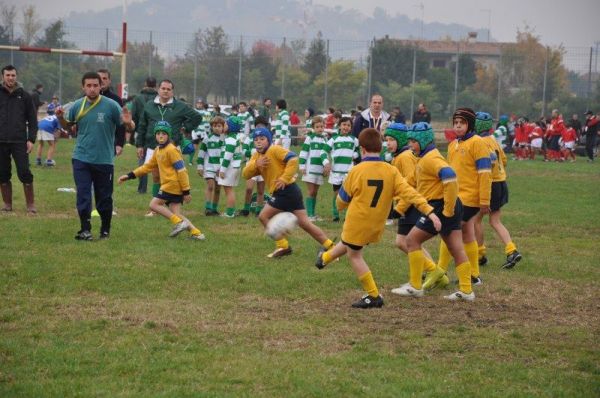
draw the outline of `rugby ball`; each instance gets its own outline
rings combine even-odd
[[[289,212],[283,212],[277,214],[271,218],[267,224],[265,232],[267,236],[274,240],[278,240],[289,234],[297,227],[298,223],[298,219],[293,213]]]

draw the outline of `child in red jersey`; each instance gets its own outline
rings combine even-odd
[[[530,159],[534,161],[536,152],[543,156],[545,159],[545,152],[543,148],[543,144],[544,130],[542,129],[542,125],[539,121],[531,124],[534,126],[530,134]]]
[[[571,158],[570,162],[575,162],[576,159],[574,151],[575,149],[577,138],[577,134],[574,128],[569,125],[569,127],[562,131],[561,136],[562,141],[561,150],[563,158],[566,160],[570,157]]]

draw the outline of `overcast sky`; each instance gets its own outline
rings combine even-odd
[[[499,41],[514,41],[517,28],[523,28],[526,24],[533,28],[545,44],[554,45],[563,44],[567,46],[589,46],[600,39],[600,0],[435,0],[313,0],[313,4],[320,4],[330,6],[340,6],[345,9],[353,8],[371,16],[375,7],[385,8],[390,14],[404,14],[415,19],[421,19],[421,9],[418,4],[423,4],[424,22],[458,23],[476,28],[487,29],[489,16],[492,37]],[[122,5],[124,0],[105,0],[101,1],[83,0],[0,0],[0,2],[19,5],[33,4],[44,18],[52,19],[66,16],[71,11],[99,10]],[[128,5],[134,1],[138,2],[144,0],[128,0]],[[177,0],[170,0],[172,4],[176,4]]]

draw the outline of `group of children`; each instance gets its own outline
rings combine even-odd
[[[265,227],[273,216],[281,212],[291,212],[297,217],[299,226],[320,244],[315,266],[320,269],[346,254],[366,294],[351,306],[358,308],[377,308],[383,306],[383,300],[362,253],[364,246],[381,240],[392,205],[399,216],[396,246],[408,254],[409,282],[391,291],[401,296],[421,297],[427,289],[448,284],[447,269],[451,258],[455,260],[459,289],[445,299],[474,301],[473,287],[482,283],[479,267],[487,262],[481,224],[484,216],[489,215],[490,223],[504,243],[507,260],[503,267],[512,268],[522,258],[500,218],[500,209],[508,200],[505,171],[506,157],[492,134],[492,117],[488,114],[461,107],[453,114],[453,125],[457,138],[448,146],[448,161],[435,149],[434,134],[428,122],[417,123],[410,128],[400,123],[389,124],[383,135],[375,129],[364,129],[357,138],[350,135],[353,120],[341,117],[331,138],[324,135],[324,119],[315,116],[299,156],[284,146],[284,140],[275,138],[266,121],[257,119],[250,136],[243,133],[244,123],[239,116],[211,119],[209,132],[202,141],[198,158],[198,172],[207,180],[206,199],[206,214],[215,213],[219,187],[223,185],[227,199],[226,217],[234,217],[234,190],[241,174],[247,181],[247,192],[251,193],[255,184],[268,190],[268,199],[258,214],[258,219]],[[203,240],[205,235],[181,214],[181,203],[189,202],[189,179],[181,154],[169,139],[171,127],[165,122],[159,122],[154,129],[159,148],[148,163],[119,178],[119,183],[147,173],[157,166],[161,176],[161,189],[149,206],[173,223],[172,237],[188,229],[193,239]],[[335,244],[313,221],[317,193],[327,176],[334,190],[334,220],[339,220],[339,211],[347,209],[339,244]],[[440,233],[441,239],[439,259],[436,264],[421,244]],[[292,248],[285,236],[275,242],[275,250],[267,256],[277,258],[292,254]],[[299,170],[307,187],[306,207],[296,180]],[[243,156],[248,160],[242,169]]]

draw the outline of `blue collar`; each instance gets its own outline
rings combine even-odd
[[[436,148],[434,143],[432,143],[428,145],[424,150],[420,152],[419,157],[423,157],[424,156],[431,151]]]
[[[362,161],[382,161],[382,159],[378,156],[367,156],[369,157],[362,158],[361,162]]]
[[[485,137],[490,136],[490,132],[488,131],[487,131],[480,133],[481,138],[482,137]]]
[[[457,137],[457,140],[460,141],[465,141],[469,139],[475,135],[477,134],[473,131],[467,133],[462,137]]]

